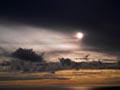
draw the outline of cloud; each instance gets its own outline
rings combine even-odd
[[[109,54],[108,52],[97,50],[95,47],[91,48],[92,47],[88,48],[87,49],[86,45],[82,44],[81,42],[76,40],[71,33],[70,31],[69,33],[67,29],[65,33],[64,34],[63,30],[61,31],[56,28],[55,29],[57,30],[52,30],[52,29],[36,27],[25,25],[5,25],[0,24],[0,46],[3,48],[0,48],[1,52],[0,53],[2,52],[2,54],[6,55],[8,51],[12,52],[21,47],[22,48],[29,48],[27,49],[33,48],[38,53],[43,52],[47,52],[46,56],[45,54],[45,59],[51,61],[57,61],[58,59],[58,57],[67,57],[72,59],[75,60],[74,58],[79,57],[83,57],[87,54],[90,54],[92,58],[93,57],[98,59],[101,58],[112,58],[114,59],[115,57],[110,54],[110,55],[105,54],[107,53]],[[109,56],[111,55],[111,57]]]
[[[61,50],[74,50],[79,48],[79,47],[76,43],[78,42],[74,41],[74,38],[71,38],[73,37],[68,35],[70,34],[65,34],[61,32],[51,30],[43,28],[39,28],[27,26],[20,26],[16,27],[12,26],[13,27],[0,26],[0,45],[6,48],[11,49],[15,49],[20,47],[27,48],[32,48],[36,50],[48,51]]]
[[[0,57],[3,56],[9,56],[10,52],[9,54],[9,50],[8,52],[5,48],[1,47],[0,48]]]

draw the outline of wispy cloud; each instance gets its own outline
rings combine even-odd
[[[20,47],[28,48],[32,48],[36,50],[48,51],[61,50],[74,50],[79,48],[79,46],[75,43],[78,43],[74,40],[73,40],[72,36],[67,35],[63,33],[50,30],[42,28],[37,28],[28,26],[10,27],[0,26],[0,42],[1,46],[6,47],[4,48],[14,49]]]

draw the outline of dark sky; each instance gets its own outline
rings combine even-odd
[[[19,22],[25,24],[31,25],[39,27],[58,28],[76,28],[81,31],[88,34],[84,37],[83,42],[83,43],[89,46],[100,48],[103,48],[104,50],[119,51],[120,49],[120,36],[119,38],[120,32],[120,4],[119,0],[7,0],[4,0],[0,1],[0,14],[1,22],[9,22],[7,23],[14,22]],[[64,30],[59,30],[57,31],[64,32],[74,32],[74,30],[72,29],[62,29]]]

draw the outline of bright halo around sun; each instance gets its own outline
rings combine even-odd
[[[84,34],[80,32],[77,32],[76,34],[76,38],[81,39],[83,38]]]

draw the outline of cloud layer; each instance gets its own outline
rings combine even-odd
[[[37,28],[28,26],[24,26],[12,27],[14,26],[8,27],[4,26],[0,26],[0,42],[1,46],[9,49],[14,49],[19,47],[28,48],[32,48],[36,50],[48,51],[61,50],[74,50],[79,48],[78,44],[75,43],[77,43],[72,36],[69,36],[69,34],[66,35],[66,34],[50,30],[42,28]]]
[[[83,57],[87,54],[90,54],[90,57],[98,59],[103,58],[107,58],[114,59],[117,57],[105,53],[101,53],[96,50],[94,52],[93,48],[92,50],[82,45],[84,45],[81,41],[76,39],[74,36],[74,33],[68,32],[64,33],[62,29],[62,32],[59,31],[61,30],[53,30],[46,28],[35,27],[24,25],[2,25],[1,23],[0,28],[0,46],[2,51],[4,50],[3,48],[8,51],[14,51],[19,48],[31,48],[38,52],[38,53],[42,52],[46,52],[45,57],[46,60],[51,61],[57,61],[58,59],[58,57],[66,57],[73,59],[74,61],[76,57]],[[4,54],[3,52],[2,54]]]

